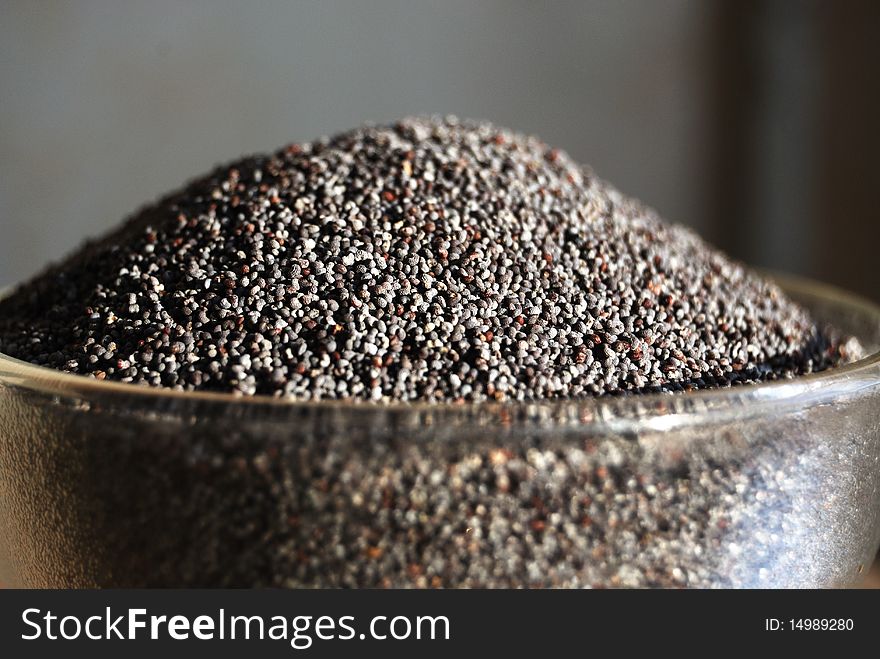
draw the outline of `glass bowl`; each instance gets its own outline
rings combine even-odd
[[[608,397],[578,401],[466,405],[311,403],[173,391],[99,381],[40,368],[0,355],[0,580],[4,586],[51,587],[227,586],[336,587],[828,587],[854,584],[873,559],[880,537],[880,308],[831,287],[785,279],[781,285],[822,319],[859,338],[871,356],[844,367],[792,380],[687,394]]]

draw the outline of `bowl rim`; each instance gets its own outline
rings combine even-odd
[[[156,408],[167,409],[177,403],[255,411],[260,409],[302,413],[355,414],[361,421],[366,416],[388,414],[399,416],[438,415],[449,421],[485,418],[508,425],[519,420],[562,421],[579,426],[592,425],[598,430],[621,432],[652,430],[663,431],[696,424],[743,420],[773,409],[776,413],[830,403],[880,386],[880,349],[848,364],[795,378],[678,393],[662,393],[521,401],[449,402],[406,401],[313,400],[255,395],[250,396],[228,392],[184,391],[141,384],[105,381],[35,365],[0,353],[0,387],[9,386],[53,396],[108,402],[126,401],[142,409]],[[880,328],[880,306],[857,294],[806,278],[771,272],[763,272],[787,293],[825,300],[870,319]]]

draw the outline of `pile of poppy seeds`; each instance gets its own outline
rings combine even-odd
[[[414,406],[415,416],[453,409],[500,415],[500,422],[434,441],[442,423],[400,427],[352,423],[346,432],[310,417],[356,409],[382,415],[406,406],[381,406],[390,402],[533,401],[714,388],[797,376],[835,366],[853,357],[854,345],[818,323],[774,285],[711,248],[686,228],[669,224],[542,141],[484,123],[446,118],[418,118],[360,129],[226,165],[136,214],[115,232],[86,246],[0,301],[0,351],[28,362],[90,377],[186,391],[209,391],[310,400],[372,401],[381,405],[307,407],[298,422],[267,427],[206,415],[179,427],[129,415],[117,421],[109,409],[71,410],[69,442],[88,436],[89,468],[100,474],[91,486],[112,525],[96,534],[119,565],[112,573],[141,582],[104,585],[436,586],[756,585],[729,565],[713,565],[725,556],[764,557],[755,545],[766,508],[799,510],[817,497],[789,498],[793,488],[778,484],[777,460],[759,468],[761,451],[784,452],[798,465],[815,449],[780,431],[768,447],[753,446],[732,425],[721,439],[724,452],[746,446],[737,458],[678,455],[666,469],[653,456],[669,438],[595,435],[502,437],[507,405]],[[717,444],[706,439],[689,445],[710,452]]]
[[[207,390],[308,399],[365,399],[375,401],[467,401],[571,398],[612,393],[690,390],[800,375],[834,365],[841,357],[840,346],[774,286],[713,250],[687,229],[664,223],[652,210],[624,196],[561,153],[538,140],[483,123],[434,118],[365,128],[226,165],[140,212],[117,231],[25,285],[0,304],[0,351],[25,361],[97,378],[186,390]]]

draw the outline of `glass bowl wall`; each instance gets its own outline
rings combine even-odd
[[[294,402],[216,394],[181,393],[65,375],[0,355],[0,582],[6,586],[50,587],[157,586],[584,587],[588,586],[793,587],[840,586],[857,582],[880,542],[880,309],[845,293],[816,284],[787,280],[782,285],[821,318],[858,337],[872,355],[848,366],[794,380],[690,394],[605,398],[557,403],[454,405],[390,405]]]

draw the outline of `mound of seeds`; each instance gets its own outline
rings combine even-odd
[[[98,378],[188,390],[212,390],[310,399],[433,400],[541,399],[626,392],[679,391],[795,376],[832,366],[846,356],[840,344],[771,284],[707,246],[688,229],[664,223],[652,210],[626,197],[542,141],[484,123],[424,117],[358,130],[225,165],[137,214],[118,230],[21,287],[0,305],[0,351],[29,362]]]

